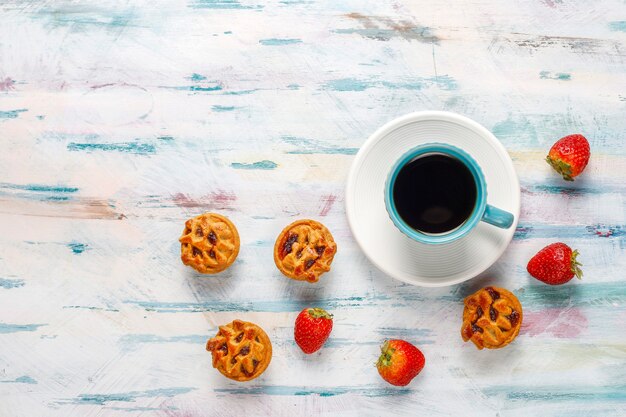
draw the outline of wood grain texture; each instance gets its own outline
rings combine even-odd
[[[106,0],[100,2],[8,0],[0,6],[0,416],[297,416],[466,415],[623,416],[626,412],[626,146],[626,5],[622,0],[320,1],[191,0],[162,2]],[[450,110],[469,116],[493,131],[513,157],[522,187],[522,215],[513,242],[503,256],[484,276],[446,289],[423,289],[404,285],[381,274],[365,258],[351,236],[344,213],[344,184],[353,156],[378,126],[409,111]],[[524,307],[524,325],[516,341],[500,351],[480,351],[463,343],[459,334],[463,297],[489,282],[516,292]],[[273,266],[272,250],[275,237],[285,225],[299,217],[317,218],[330,228],[339,246],[332,270],[315,285],[287,280]],[[231,383],[214,370],[203,343],[222,324],[236,317],[260,324],[274,341],[274,358],[265,375],[249,384]],[[185,219],[208,210],[220,211],[236,222],[243,243],[234,267],[215,277],[201,277],[180,263],[178,239]],[[556,288],[542,285],[525,274],[525,262],[543,245],[560,239],[581,251],[585,280]],[[373,365],[383,338],[404,338],[418,345],[426,355],[426,368],[412,384],[402,389],[384,384]],[[563,183],[542,160],[553,140],[576,131],[589,137],[593,156],[585,174],[574,183]],[[297,311],[306,306],[322,306],[335,314],[335,327],[325,349],[305,358],[291,338]]]

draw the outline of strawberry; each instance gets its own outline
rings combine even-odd
[[[393,385],[398,386],[405,386],[409,384],[413,378],[419,374],[425,365],[425,357],[419,349],[410,343],[403,340],[386,340],[381,347],[381,354],[376,365],[379,373],[384,380]]]
[[[565,180],[571,181],[583,171],[587,165],[590,157],[590,147],[588,141],[583,135],[577,134],[572,134],[559,139],[551,148],[546,160],[558,173],[562,175]]]
[[[580,279],[583,274],[579,266],[583,265],[577,261],[576,258],[578,254],[577,250],[572,251],[570,247],[561,242],[548,245],[531,258],[527,266],[527,271],[535,278],[549,285],[560,285],[569,281],[575,276]]]
[[[309,354],[313,353],[320,349],[328,338],[332,330],[333,324],[332,315],[320,308],[306,308],[300,312],[295,321],[294,334],[295,341],[305,354]]]

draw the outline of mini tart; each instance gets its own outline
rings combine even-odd
[[[238,232],[234,224],[227,217],[214,213],[205,213],[186,221],[183,233],[179,240],[181,244],[181,259],[184,264],[190,266],[202,274],[214,274],[222,271],[229,267],[235,260],[239,252],[240,240]]]
[[[465,298],[464,302],[463,321],[461,332],[462,337],[465,342],[470,340],[479,348],[497,349],[505,346],[515,339],[519,332],[523,316],[522,307],[516,296],[506,289],[491,286],[484,288]]]
[[[268,366],[272,357],[272,346],[269,338],[265,332],[256,324],[239,320],[235,320],[230,323],[219,327],[217,335],[207,341],[206,349],[212,353],[212,366],[229,379],[241,382],[252,380],[262,374]]]
[[[330,231],[322,224],[314,220],[303,219],[294,222],[284,228],[277,238],[274,249],[274,260],[278,269],[289,278],[311,282],[317,282],[321,274],[329,271],[335,254],[337,250],[337,246]]]

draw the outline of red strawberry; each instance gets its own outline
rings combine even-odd
[[[294,333],[295,341],[305,354],[309,354],[313,353],[320,349],[328,338],[332,330],[333,324],[332,315],[320,308],[306,308],[300,312],[295,322]]]
[[[565,180],[571,181],[583,171],[587,165],[590,157],[590,147],[586,138],[579,134],[571,134],[560,139],[554,144],[550,150],[546,160],[558,173],[562,175]]]
[[[560,285],[569,281],[575,276],[580,279],[583,274],[580,268],[581,264],[576,260],[578,253],[577,249],[573,251],[570,247],[563,243],[552,243],[541,250],[529,260],[527,267],[527,271],[535,278],[549,285]]]
[[[379,373],[383,379],[393,385],[400,386],[405,386],[409,384],[413,378],[419,374],[425,365],[425,357],[419,349],[410,343],[403,340],[386,340],[381,347],[381,354],[376,365]]]

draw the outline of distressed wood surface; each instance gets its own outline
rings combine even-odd
[[[617,416],[626,414],[626,180],[626,3],[620,0],[316,1],[195,0],[162,2],[105,0],[100,2],[8,0],[0,3],[0,416],[243,416],[379,415]],[[426,109],[455,111],[473,118],[493,132],[511,153],[522,185],[521,223],[507,252],[483,277],[445,289],[423,289],[402,284],[378,272],[363,256],[350,233],[344,213],[344,182],[355,152],[378,126],[407,112]],[[459,335],[463,297],[489,282],[516,292],[524,307],[524,324],[518,339],[505,349],[483,352],[463,343]],[[331,228],[339,247],[332,271],[314,285],[287,280],[273,266],[272,243],[284,225],[302,216],[316,218]],[[219,325],[238,317],[258,323],[270,334],[275,354],[266,374],[249,384],[232,383],[213,370],[203,344]],[[178,239],[185,219],[210,209],[228,215],[239,228],[243,245],[236,265],[217,277],[202,277],[180,264]],[[580,250],[585,279],[555,288],[540,284],[525,273],[525,263],[536,250],[558,239]],[[425,370],[408,388],[386,386],[373,367],[381,340],[402,337],[418,345],[428,358]],[[593,156],[585,174],[574,183],[564,183],[542,160],[553,140],[577,131],[590,139]],[[302,355],[292,338],[294,316],[305,306],[323,306],[335,314],[335,329],[324,350],[310,356]]]

